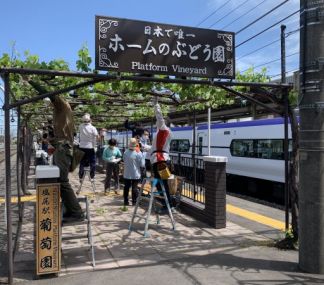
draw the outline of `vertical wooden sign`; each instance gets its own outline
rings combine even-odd
[[[60,197],[60,183],[52,183],[50,184],[37,184],[36,220],[36,271],[37,275],[55,273],[60,272],[61,260],[61,220]]]

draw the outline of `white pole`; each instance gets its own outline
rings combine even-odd
[[[211,131],[210,127],[211,121],[211,109],[209,106],[208,111],[208,156],[212,155],[211,154],[211,149],[210,151],[211,143]]]

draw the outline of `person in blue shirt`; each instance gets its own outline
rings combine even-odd
[[[102,158],[106,163],[106,168],[105,189],[105,193],[110,191],[111,183],[111,179],[113,176],[115,182],[114,189],[116,194],[118,193],[119,187],[119,163],[122,157],[122,155],[119,149],[116,145],[117,145],[117,140],[113,138],[108,141],[109,146],[105,148]]]
[[[124,190],[123,194],[124,200],[124,206],[129,205],[128,196],[130,187],[132,187],[132,205],[135,205],[138,194],[138,184],[141,178],[141,168],[145,168],[145,160],[142,152],[137,152],[136,147],[138,143],[135,138],[131,138],[129,144],[129,148],[125,152],[123,156],[124,166]]]

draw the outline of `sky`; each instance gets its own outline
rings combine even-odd
[[[76,70],[75,64],[78,50],[84,45],[88,46],[91,57],[95,59],[95,15],[108,16],[169,24],[229,31],[236,32],[281,3],[286,2],[279,8],[245,30],[237,34],[235,38],[236,46],[298,10],[300,1],[296,0],[176,0],[165,0],[161,1],[153,0],[70,0],[1,0],[0,5],[0,55],[7,53],[12,56],[17,53],[22,56],[26,50],[39,56],[41,61],[49,61],[55,59],[63,59],[68,62],[71,70]],[[280,39],[280,25],[285,24],[288,32],[298,30],[299,26],[299,12],[268,31],[259,36],[236,48],[236,69],[242,72],[253,65],[257,71],[266,66],[268,73],[274,80],[276,75],[280,74],[280,56],[280,40],[263,49],[264,46]],[[286,38],[287,71],[297,70],[299,66],[299,31],[297,31]],[[2,105],[3,94],[0,89],[0,105]],[[260,48],[262,49],[256,52],[252,52]]]

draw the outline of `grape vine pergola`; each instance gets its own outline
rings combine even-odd
[[[10,110],[17,109],[19,113],[22,107],[35,103],[47,97],[52,97],[61,94],[70,93],[69,101],[76,114],[81,114],[82,110],[77,110],[78,106],[86,104],[90,107],[96,104],[100,107],[99,113],[94,116],[103,119],[108,117],[113,118],[114,123],[110,123],[109,127],[113,128],[122,122],[116,118],[136,118],[131,111],[135,111],[140,106],[146,106],[150,109],[152,109],[147,98],[151,96],[159,96],[159,93],[152,91],[152,89],[143,91],[139,88],[139,93],[147,95],[142,99],[131,99],[122,92],[117,92],[110,90],[95,90],[95,85],[104,82],[128,82],[151,83],[162,85],[165,84],[188,86],[189,85],[200,85],[224,90],[229,95],[237,96],[269,111],[285,118],[285,133],[284,146],[285,168],[285,189],[286,211],[286,229],[288,229],[289,222],[288,205],[288,123],[289,109],[288,96],[289,92],[292,88],[291,84],[273,83],[258,83],[238,82],[230,80],[217,80],[168,78],[112,74],[86,73],[39,69],[19,68],[0,68],[0,74],[4,82],[5,91],[4,96],[5,137],[6,199],[6,204],[7,214],[6,218],[7,224],[7,245],[9,274],[8,272],[9,283],[12,283],[13,271],[12,221],[11,210],[11,170],[10,153]],[[15,99],[15,95],[11,88],[11,81],[17,76],[29,83],[35,90],[36,95],[31,97],[25,98]],[[99,93],[104,96],[103,99],[96,101],[84,99],[80,99],[76,93],[84,88],[90,88],[91,91]],[[62,88],[58,85],[51,86],[51,78],[79,78],[84,81]],[[27,79],[31,76],[34,78],[40,78],[55,90],[49,92],[44,88]],[[196,103],[206,103],[208,106],[208,100],[200,98],[181,101],[181,105],[192,105]],[[32,111],[21,111],[22,115],[29,118],[41,117],[46,115],[39,114],[36,110]],[[177,105],[167,96],[161,96],[160,103],[164,105]],[[265,98],[271,102],[276,104],[274,108],[263,102]],[[249,91],[249,92],[238,90],[238,87]],[[148,118],[152,115],[147,112]]]

